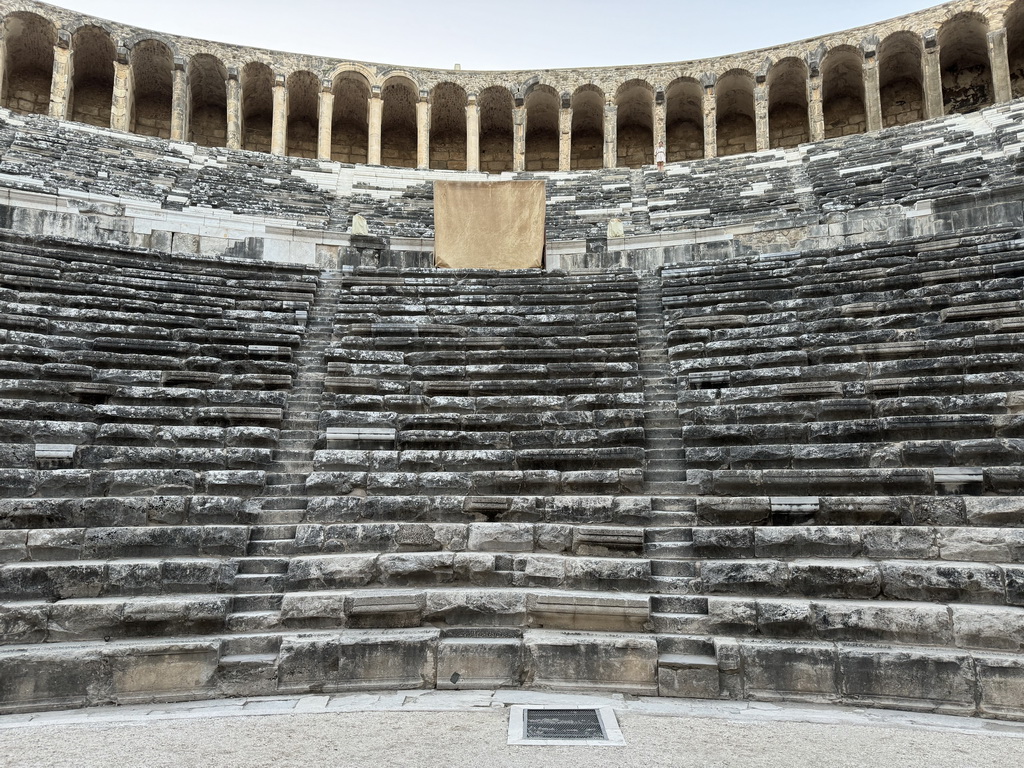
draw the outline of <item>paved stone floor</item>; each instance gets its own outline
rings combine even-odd
[[[469,768],[611,766],[618,768],[673,766],[778,766],[965,767],[1024,766],[1024,725],[898,712],[746,703],[565,695],[517,691],[442,692],[404,691],[121,707],[0,717],[0,765],[9,768],[35,766],[58,768],[201,766],[291,767],[338,766],[465,766]],[[514,704],[615,707],[626,747],[514,747],[506,745],[509,707]]]

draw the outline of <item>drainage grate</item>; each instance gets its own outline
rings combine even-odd
[[[508,744],[527,746],[624,746],[624,741],[612,708],[607,706],[599,707],[532,706],[514,705],[510,713]]]
[[[538,739],[577,740],[606,739],[606,735],[597,711],[593,709],[578,709],[546,710],[526,709],[525,714],[526,721],[525,730],[525,737],[530,740]]]

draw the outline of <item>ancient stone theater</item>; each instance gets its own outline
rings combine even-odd
[[[148,32],[27,0],[0,0],[0,713],[118,704],[379,689],[519,689],[849,705],[1024,720],[1024,0],[959,0],[872,26],[723,58],[634,67],[498,72],[420,69],[260,50]]]

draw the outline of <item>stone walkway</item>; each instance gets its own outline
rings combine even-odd
[[[403,691],[182,703],[0,716],[0,764],[8,768],[35,766],[82,768],[142,766],[157,768],[176,766],[228,767],[399,766],[431,768],[435,766],[565,768],[581,765],[648,768],[702,766],[756,768],[760,766],[858,766],[916,768],[1019,766],[1024,763],[1024,725],[887,711],[745,703],[549,694],[520,691]],[[508,747],[508,708],[515,704],[614,707],[626,741],[626,747]]]

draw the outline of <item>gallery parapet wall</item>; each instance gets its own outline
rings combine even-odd
[[[664,140],[669,163],[784,147],[979,109],[1024,94],[1024,0],[959,0],[888,21],[808,40],[723,57],[666,64],[529,71],[487,72],[423,69],[276,52],[161,34],[97,19],[30,0],[0,1],[2,82],[0,104],[11,109],[203,145],[354,163],[484,172],[580,170],[651,165],[657,145]]]

